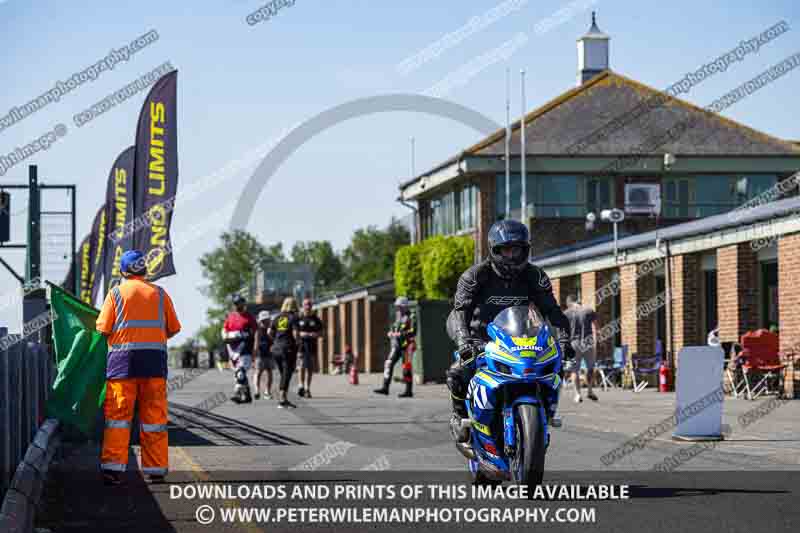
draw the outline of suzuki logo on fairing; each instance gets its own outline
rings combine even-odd
[[[487,303],[492,304],[511,306],[526,304],[528,301],[528,297],[502,296],[490,296],[486,301]]]

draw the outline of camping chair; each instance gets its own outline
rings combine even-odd
[[[747,399],[752,400],[757,398],[762,394],[770,394],[774,393],[780,396],[783,391],[783,372],[787,365],[782,363],[778,352],[778,336],[766,330],[761,329],[754,332],[748,332],[742,338],[742,351],[741,356],[743,360],[742,368],[746,394]],[[751,381],[759,380],[752,386]]]
[[[730,394],[735,398],[737,398],[746,391],[746,382],[745,382],[742,368],[743,360],[739,355],[742,350],[741,346],[737,343],[733,342],[722,342],[720,345],[724,353],[724,360],[723,364],[724,372],[724,384],[725,392]]]
[[[622,386],[622,377],[625,367],[627,351],[627,346],[615,347],[612,355],[612,359],[601,360],[596,363],[595,368],[599,370],[601,378],[601,383],[605,392],[607,387]]]
[[[632,359],[632,372],[634,392],[642,392],[648,385],[647,379],[639,379],[645,376],[658,373],[663,359],[663,352],[660,343],[657,343],[655,356],[635,358]]]

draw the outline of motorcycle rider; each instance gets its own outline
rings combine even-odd
[[[387,334],[390,340],[391,349],[385,361],[383,379],[383,384],[380,388],[373,390],[374,393],[379,394],[388,395],[394,369],[397,363],[402,357],[408,345],[414,338],[416,334],[416,330],[413,318],[410,311],[409,301],[407,297],[401,296],[395,300],[395,321]],[[410,391],[407,390],[401,397],[410,397]]]
[[[255,319],[246,309],[246,299],[242,296],[237,294],[232,296],[233,309],[227,316],[223,326],[222,337],[227,346],[227,350],[234,368],[236,381],[234,395],[231,399],[236,403],[248,403],[252,402],[248,376],[249,371],[252,365],[252,358],[254,350],[254,337],[258,326]]]
[[[447,383],[451,393],[454,415],[464,419],[468,417],[465,401],[468,385],[475,372],[474,360],[489,339],[485,327],[505,308],[517,305],[534,305],[545,319],[549,320],[553,327],[564,357],[572,355],[572,348],[569,344],[569,321],[563,313],[553,295],[551,282],[544,271],[530,262],[530,235],[526,225],[514,220],[502,220],[493,224],[488,233],[489,257],[465,271],[459,279],[454,300],[454,307],[447,319],[447,331],[458,347],[458,359],[447,372]],[[555,414],[557,398],[548,406],[548,415],[554,428],[560,426],[561,421]],[[470,328],[476,308],[478,307],[481,327],[475,329],[476,336]],[[467,440],[466,432],[462,432],[460,439]]]

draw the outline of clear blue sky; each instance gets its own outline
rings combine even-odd
[[[78,239],[89,231],[92,217],[103,200],[107,174],[115,156],[134,141],[136,121],[144,92],[78,129],[71,116],[168,60],[178,69],[180,191],[298,123],[330,107],[361,97],[397,92],[422,92],[480,55],[525,32],[530,39],[507,60],[490,65],[445,97],[480,111],[499,122],[504,122],[505,67],[528,70],[528,108],[534,108],[574,86],[576,75],[576,39],[588,29],[591,9],[597,9],[599,27],[611,36],[611,69],[660,89],[781,20],[786,20],[793,30],[692,90],[687,99],[703,106],[784,58],[800,50],[800,8],[795,1],[733,2],[598,0],[586,10],[576,1],[575,14],[540,36],[533,26],[571,3],[560,0],[516,1],[520,9],[467,37],[406,76],[397,72],[398,63],[503,2],[495,0],[477,1],[298,0],[269,20],[250,27],[244,17],[266,3],[248,0],[150,1],[125,2],[33,0],[0,0],[0,69],[4,83],[0,96],[1,116],[149,30],[158,30],[160,40],[35,114],[0,133],[0,156],[65,123],[70,132],[50,148],[8,171],[0,183],[25,182],[28,162],[39,164],[41,181],[78,184]],[[425,170],[479,139],[477,132],[443,119],[413,113],[386,113],[349,121],[318,136],[296,153],[264,189],[248,229],[267,244],[282,240],[288,249],[296,240],[328,239],[340,250],[357,227],[386,224],[392,215],[405,216],[409,211],[395,202],[398,181],[409,176],[409,137],[416,137],[418,171]],[[246,169],[204,193],[177,204],[172,231],[185,237],[176,257],[178,275],[161,281],[173,296],[186,333],[192,333],[203,323],[207,302],[198,289],[203,283],[197,259],[217,243],[250,170]],[[778,137],[797,139],[798,73],[794,72],[727,110],[726,116]],[[13,293],[17,282],[0,270],[0,296]],[[0,324],[19,321],[18,309],[0,309]],[[22,252],[4,250],[3,257],[22,270]],[[24,239],[24,212],[14,219],[16,241]],[[59,282],[66,269],[49,269]],[[515,95],[512,107],[516,115],[520,104]],[[25,202],[19,195],[12,213]]]

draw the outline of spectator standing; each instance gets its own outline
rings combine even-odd
[[[318,349],[318,341],[324,328],[323,322],[316,314],[313,309],[311,300],[307,298],[303,300],[302,313],[297,322],[300,341],[299,347],[301,359],[300,380],[298,394],[301,397],[311,398],[311,393],[310,388],[313,374],[316,370]]]
[[[275,362],[274,357],[271,351],[272,345],[272,340],[268,334],[268,331],[271,323],[270,318],[270,312],[263,310],[259,312],[257,320],[258,326],[255,336],[256,361],[254,378],[255,400],[260,399],[261,387],[261,376],[266,372],[267,378],[266,391],[264,397],[269,400],[273,399],[272,391],[273,375],[273,370],[275,367]]]
[[[574,401],[578,403],[582,401],[580,389],[580,370],[582,362],[585,361],[587,370],[587,397],[594,401],[599,400],[593,391],[593,375],[596,357],[597,329],[596,325],[597,315],[593,309],[580,303],[575,295],[570,294],[567,298],[567,309],[564,313],[570,322],[570,343],[575,352],[574,371],[573,375],[575,387]]]

